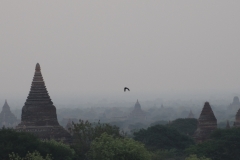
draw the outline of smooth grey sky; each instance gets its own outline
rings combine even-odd
[[[199,92],[203,93],[225,91],[232,93],[240,91],[240,76],[239,71],[240,61],[240,23],[239,19],[240,11],[240,1],[225,1],[221,0],[201,1],[184,0],[180,1],[127,0],[115,1],[104,0],[98,1],[23,1],[0,1],[0,73],[1,77],[0,90],[0,100],[20,96],[25,100],[28,94],[33,76],[35,64],[39,61],[49,94],[53,99],[66,96],[78,98],[84,95],[108,95],[119,94],[121,97],[146,93],[188,93]],[[130,93],[123,93],[123,86],[131,89]]]

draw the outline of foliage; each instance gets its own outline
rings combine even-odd
[[[147,128],[147,125],[139,122],[134,124],[130,124],[128,125],[128,129],[129,129],[131,134],[133,134],[133,133],[138,131],[143,128]]]
[[[123,138],[121,137],[123,137],[120,133],[120,129],[116,126],[112,126],[109,124],[101,124],[100,121],[98,123],[94,124],[90,123],[89,121],[79,120],[79,123],[73,123],[74,128],[70,131],[73,135],[73,144],[72,146],[76,152],[76,159],[82,159],[86,156],[85,154],[89,151],[91,142],[96,138],[100,137],[102,133],[106,132],[107,134],[112,135],[115,137]]]
[[[194,146],[189,147],[186,151],[187,154],[195,154],[199,156],[205,156],[210,158],[213,160],[221,160],[232,159],[236,159],[236,157],[240,157],[240,151],[239,153],[240,145],[240,128],[232,128],[230,129],[218,129],[213,132],[210,137],[212,139],[205,142],[198,144]]]
[[[9,159],[12,160],[52,160],[51,155],[47,154],[45,158],[41,156],[39,152],[37,151],[35,151],[31,153],[29,151],[26,156],[22,158],[17,154],[14,153],[10,154],[9,155]]]
[[[174,149],[178,149],[182,150],[191,145],[194,144],[194,141],[190,138],[187,136],[180,133],[175,129],[160,125],[155,125],[157,126],[152,126],[146,129],[142,129],[138,132],[135,132],[134,135],[134,139],[143,143],[147,146],[146,147],[152,150],[165,149],[165,150]]]
[[[152,160],[161,160],[172,159],[176,160],[180,159],[182,160],[183,158],[178,155],[177,156],[176,150],[172,149],[170,150],[159,150],[152,152]]]
[[[132,139],[128,138],[114,138],[114,136],[104,133],[98,138],[97,138],[92,142],[90,150],[88,153],[88,158],[91,160],[149,160],[151,159],[151,155],[144,147],[144,145]]]
[[[0,131],[0,159],[8,159],[8,155],[12,153],[13,152],[19,156],[20,157],[24,157],[28,152],[32,153],[36,150],[43,156],[47,156],[47,154],[51,153],[51,154],[54,159],[61,160],[67,160],[73,157],[74,155],[74,151],[67,145],[60,143],[62,142],[57,142],[53,140],[47,141],[42,141],[32,134],[31,133],[21,132],[17,132],[13,130],[9,129],[3,129],[1,130]]]
[[[161,125],[165,125],[169,123],[168,121],[160,120],[158,121],[157,121],[153,123],[150,124],[150,126]]]
[[[169,124],[166,125],[173,128],[174,128],[180,132],[181,133],[188,135],[193,135],[197,128],[198,123],[197,119],[193,118],[180,118],[178,119],[177,119],[173,121]]]
[[[62,142],[58,142],[54,140],[44,140],[46,141],[42,141],[39,146],[38,151],[40,151],[42,153],[50,153],[52,154],[54,159],[61,160],[61,159],[64,160],[70,160],[74,157],[75,153],[75,151],[74,150],[70,148],[70,146],[65,144]]]
[[[0,132],[0,159],[7,159],[9,154],[13,153],[11,152],[17,153],[22,157],[23,157],[27,154],[28,150],[30,152],[34,152],[34,150],[36,150],[40,142],[37,137],[31,134],[22,132],[20,133],[10,129],[1,129]]]
[[[197,155],[191,155],[184,160],[212,160],[210,158],[206,158],[204,157],[198,158]]]

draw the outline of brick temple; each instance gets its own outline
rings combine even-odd
[[[205,103],[199,118],[198,121],[198,127],[193,136],[197,143],[202,142],[208,139],[212,131],[216,129],[217,127],[217,120],[215,116],[209,103],[210,102],[205,102]]]
[[[16,127],[16,130],[19,131],[30,132],[36,135],[41,139],[54,139],[58,141],[62,140],[62,141],[66,143],[70,143],[71,141],[71,135],[61,126],[59,124],[57,119],[56,108],[53,104],[52,100],[51,100],[46,87],[41,73],[41,69],[39,64],[37,63],[36,65],[35,72],[32,83],[30,91],[26,101],[22,109],[21,119],[21,123]]]
[[[240,127],[240,110],[239,108],[235,117],[235,121],[233,125],[235,127]]]

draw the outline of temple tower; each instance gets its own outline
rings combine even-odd
[[[146,118],[146,114],[141,108],[141,106],[138,100],[137,101],[134,107],[134,110],[130,113],[129,118],[132,119],[141,120],[145,120]]]
[[[232,125],[235,127],[240,127],[240,108],[237,112],[234,124]]]
[[[9,106],[7,102],[7,100],[5,100],[5,102],[2,108],[2,110],[0,114],[0,128],[4,127],[2,126],[9,128],[15,127],[17,122],[18,122],[17,118],[16,117],[11,111]]]
[[[228,107],[229,110],[233,110],[237,111],[240,107],[240,104],[239,97],[235,96],[233,99],[233,101]]]
[[[194,113],[193,115],[192,110],[190,110],[188,117],[189,118],[194,118]]]
[[[205,103],[199,118],[198,121],[198,127],[193,136],[197,143],[198,142],[202,142],[208,139],[212,131],[216,129],[217,127],[217,120],[215,116],[209,103],[210,102],[205,102]]]
[[[67,143],[70,141],[71,137],[69,133],[62,127],[59,124],[57,119],[56,108],[53,104],[52,100],[51,100],[47,90],[41,73],[41,69],[39,64],[37,62],[34,75],[30,91],[26,101],[22,109],[21,122],[16,128],[17,131],[24,131],[31,132],[37,135],[39,138],[44,139],[48,139],[63,140],[67,142]]]

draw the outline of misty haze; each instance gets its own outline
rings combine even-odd
[[[240,23],[239,19],[240,11],[240,2],[216,0],[208,1],[138,1],[134,0],[110,1],[30,1],[0,1],[0,72],[1,78],[0,89],[0,160],[36,160],[121,160],[239,160],[240,138],[240,76],[238,72],[240,56]]]

